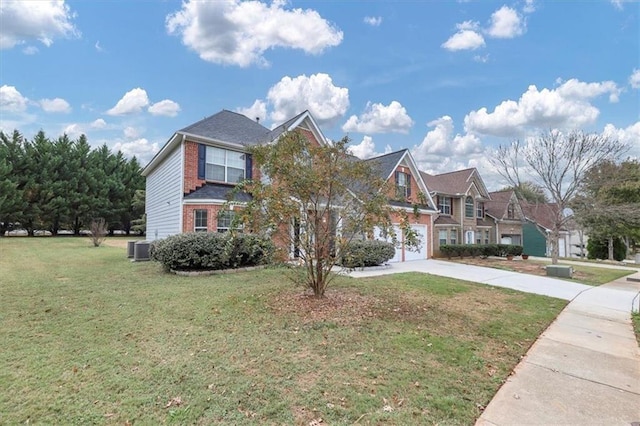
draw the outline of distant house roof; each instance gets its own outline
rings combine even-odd
[[[197,136],[208,139],[232,143],[246,146],[255,145],[264,141],[271,131],[254,120],[250,119],[242,114],[226,110],[222,111],[188,126],[178,131],[180,133]]]
[[[507,208],[515,194],[514,190],[504,190],[502,191],[491,192],[490,195],[491,199],[485,202],[485,213],[497,219],[501,219],[507,215]]]
[[[458,222],[453,218],[449,216],[439,216],[434,222],[435,225],[456,225],[460,226],[460,223]]]
[[[446,173],[436,175],[432,175],[421,171],[421,173],[426,185],[432,193],[436,193],[450,195],[462,195],[466,193],[473,182],[474,177],[476,177],[479,183],[478,190],[488,197],[488,192],[479,174],[475,168],[470,168],[462,170]]]
[[[530,203],[525,201],[521,201],[521,206],[524,214],[527,219],[548,230],[552,230],[554,226],[555,218],[558,208],[556,203]]]
[[[228,200],[227,197],[231,195],[234,186],[230,185],[210,183],[207,183],[184,196],[184,200]],[[252,198],[248,193],[240,192],[234,197],[233,201],[246,202],[250,201]]]

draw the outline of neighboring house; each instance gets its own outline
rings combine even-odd
[[[479,173],[475,168],[436,175],[432,175],[421,172],[424,181],[439,211],[438,215],[434,222],[433,244],[434,252],[438,252],[440,245],[447,244],[487,244],[495,242],[494,221],[485,217],[485,205],[491,198]]]
[[[514,190],[504,190],[489,193],[491,200],[485,202],[485,215],[494,222],[492,241],[503,244],[512,244],[523,245],[523,224],[525,217]]]
[[[524,253],[535,256],[551,256],[552,247],[550,235],[552,231],[557,208],[555,203],[529,203],[525,201],[521,201],[521,206],[526,219],[523,225]],[[561,229],[558,239],[558,249],[559,257],[568,257],[570,254],[568,250],[570,232],[566,229]]]
[[[146,193],[147,239],[154,240],[181,233],[192,232],[225,232],[231,227],[233,210],[220,213],[225,207],[227,197],[237,183],[245,179],[260,178],[259,171],[254,167],[249,150],[252,146],[273,142],[285,132],[300,131],[311,141],[320,144],[328,143],[312,116],[307,110],[271,130],[241,114],[225,110],[184,128],[174,134],[145,168],[142,173],[146,178]],[[398,232],[400,244],[394,260],[399,261],[429,258],[434,251],[429,243],[432,233],[432,215],[436,213],[436,209],[413,159],[407,149],[368,160],[374,164],[385,178],[393,182],[394,193],[390,195],[390,204],[396,208],[409,211],[413,228],[424,237],[418,251],[408,251],[404,246],[402,233]],[[236,202],[249,201],[249,194],[238,194]],[[398,224],[401,218],[397,215],[393,217],[393,224]],[[295,250],[293,246],[290,250],[293,257]]]
[[[436,206],[409,150],[405,149],[399,151],[372,158],[364,161],[370,162],[383,179],[392,183],[389,204],[397,210],[403,210],[407,213],[412,229],[419,235],[419,247],[410,249],[405,247],[404,236],[399,226],[400,216],[396,213],[392,219],[397,239],[401,244],[396,250],[396,256],[390,261],[404,261],[425,259],[433,256],[433,247],[431,243],[433,232],[433,225],[434,217],[437,213]],[[382,239],[378,231],[376,237]]]

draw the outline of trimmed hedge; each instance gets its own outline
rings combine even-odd
[[[242,234],[232,235],[228,233],[186,233],[172,236],[152,242],[150,248],[150,259],[160,262],[166,270],[173,270],[190,271],[230,269],[270,263],[275,252],[275,245],[271,240],[250,234]]]
[[[340,265],[348,268],[367,267],[381,265],[395,256],[395,246],[389,242],[377,240],[356,240],[351,242],[343,248],[342,258],[338,261]]]
[[[491,244],[482,245],[478,244],[449,244],[440,246],[440,254],[449,258],[456,256],[460,257],[469,256],[473,257],[480,256],[492,256],[505,257],[508,255],[520,256],[523,252],[523,248],[521,245]]]

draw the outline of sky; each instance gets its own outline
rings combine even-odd
[[[488,160],[498,145],[529,138],[551,129],[602,133],[629,143],[629,156],[640,158],[640,2],[619,0],[565,1],[522,0],[518,1],[352,1],[193,1],[87,1],[3,0],[0,4],[0,131],[11,132],[16,129],[30,139],[41,129],[50,137],[86,135],[91,146],[107,145],[146,164],[176,131],[224,109],[239,112],[271,128],[308,109],[328,139],[350,138],[352,152],[363,159],[407,147],[421,170],[435,174],[476,166],[491,190],[505,186]]]

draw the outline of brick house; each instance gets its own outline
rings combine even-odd
[[[490,200],[485,202],[485,215],[494,222],[494,237],[493,241],[503,244],[512,244],[523,245],[523,224],[525,217],[519,201],[514,190],[509,190],[490,192]]]
[[[237,183],[245,179],[259,179],[259,170],[254,167],[249,150],[251,146],[273,142],[284,133],[296,130],[303,133],[310,141],[320,144],[329,143],[308,110],[301,113],[271,130],[239,113],[224,110],[176,132],[142,171],[146,179],[146,193],[147,239],[151,241],[176,234],[190,232],[226,232],[232,222],[233,211],[223,212],[228,195]],[[417,210],[418,215],[412,216],[412,227],[422,236],[423,243],[416,252],[405,250],[401,233],[395,260],[402,261],[417,258],[425,259],[433,254],[433,248],[429,243],[436,207],[408,149],[367,160],[375,164],[386,180],[392,180],[396,191],[390,198],[390,204],[396,209]],[[249,194],[239,194],[235,200],[241,203],[249,200]],[[395,224],[400,220],[397,214],[393,219]],[[417,206],[417,200],[425,201]]]

